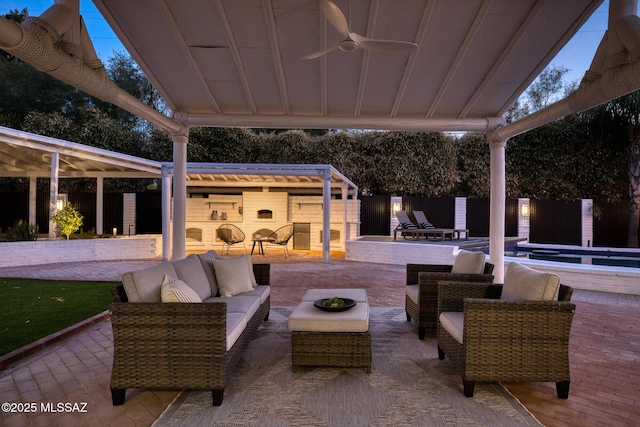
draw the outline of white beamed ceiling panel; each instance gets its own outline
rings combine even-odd
[[[224,0],[196,1],[166,0],[94,0],[99,9],[172,109],[189,121],[189,113],[215,116],[217,125],[224,125],[225,115],[258,116],[281,117],[275,127],[295,127],[298,117],[340,118],[395,119],[482,119],[500,116],[578,30],[603,0],[402,0],[351,0],[351,17],[348,0],[334,0],[351,24],[351,31],[367,37],[415,42],[420,48],[413,54],[395,54],[334,51],[319,59],[301,60],[303,56],[338,43],[338,34],[321,12],[317,0]]]

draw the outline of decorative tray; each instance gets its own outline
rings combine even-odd
[[[314,301],[314,306],[324,311],[333,312],[339,312],[348,310],[354,307],[356,303],[354,300],[345,298],[340,298],[345,304],[341,306],[337,306],[333,307],[324,305],[325,301],[332,298],[324,298],[326,299],[321,299]]]

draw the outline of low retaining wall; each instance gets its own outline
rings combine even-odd
[[[112,260],[142,260],[157,259],[161,254],[162,245],[160,235],[147,236],[121,237],[108,239],[42,240],[18,242],[0,242],[0,267],[12,267],[65,262]]]
[[[518,262],[539,270],[557,274],[560,278],[561,283],[577,289],[635,295],[640,295],[640,269],[636,268],[553,262],[516,257],[505,257],[505,267],[511,262]],[[452,264],[460,247],[450,244],[446,245],[430,244],[400,240],[396,241],[369,241],[365,238],[358,238],[346,241],[346,248],[345,259],[351,261],[369,262],[386,264],[405,265],[409,263],[440,264]]]

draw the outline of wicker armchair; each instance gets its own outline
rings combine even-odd
[[[439,287],[438,312],[464,312],[462,345],[438,321],[438,355],[441,360],[448,356],[462,376],[465,397],[473,397],[475,381],[495,382],[500,381],[525,382],[556,382],[558,398],[568,398],[570,380],[568,346],[570,330],[575,308],[570,301],[573,289],[560,284],[557,301],[513,301],[501,300],[502,285],[479,283],[455,282],[440,282]]]
[[[494,281],[492,273],[494,265],[490,263],[485,263],[483,274],[451,274],[453,265],[406,264],[406,286],[419,285],[417,302],[412,299],[408,294],[405,297],[405,308],[407,321],[414,320],[418,327],[418,335],[420,340],[424,339],[426,328],[435,328],[437,321],[438,287],[438,281],[490,282]]]

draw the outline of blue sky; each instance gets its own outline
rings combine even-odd
[[[606,0],[574,37],[556,57],[551,64],[567,67],[570,71],[564,78],[569,81],[580,80],[589,66],[599,43],[607,27],[607,14],[609,1]],[[81,11],[98,56],[105,63],[114,51],[125,51],[123,46],[90,0],[80,0]],[[0,0],[0,14],[4,15],[14,8],[20,9],[27,7],[30,15],[39,15],[48,7],[53,4],[53,0]]]

